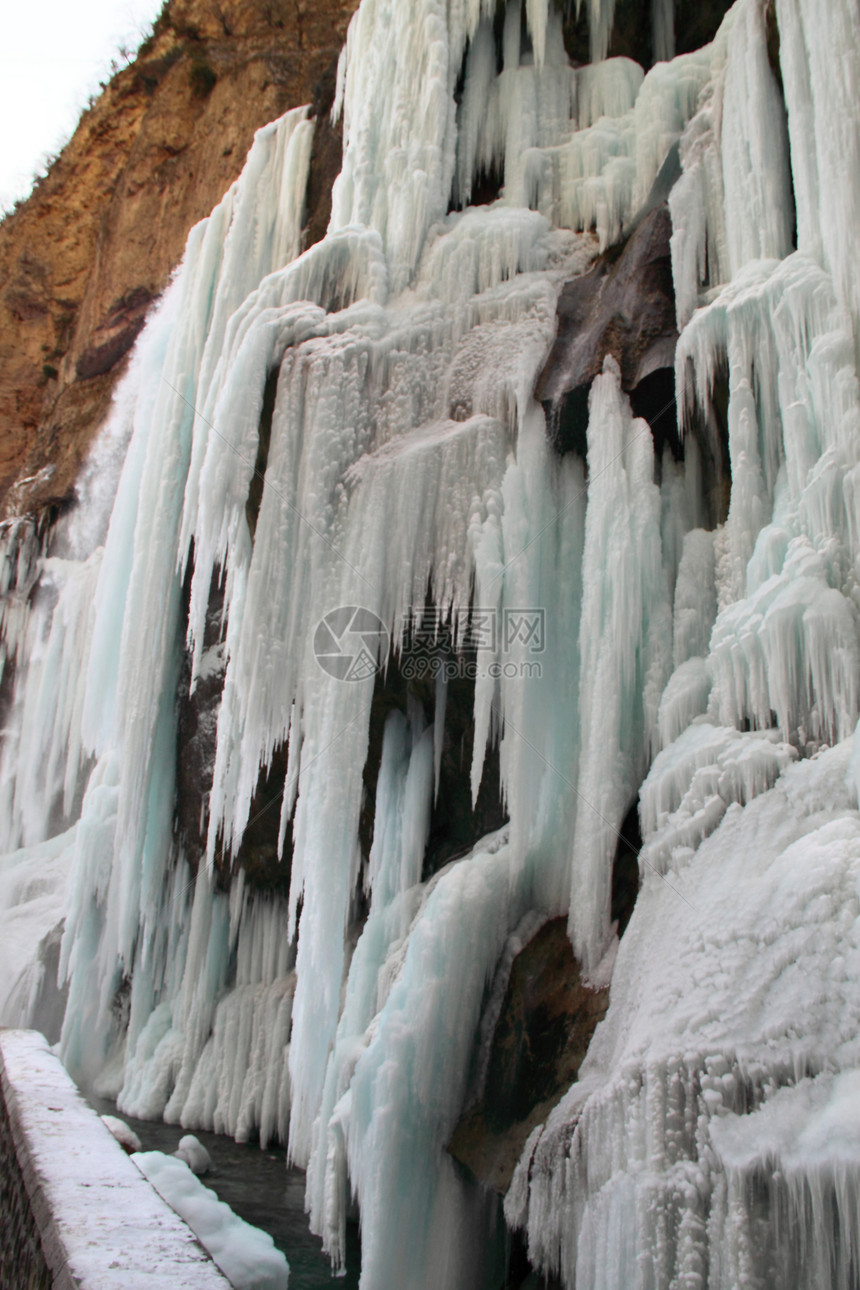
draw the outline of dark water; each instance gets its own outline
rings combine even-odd
[[[264,1152],[255,1144],[239,1145],[229,1138],[201,1130],[187,1130],[160,1122],[142,1121],[119,1113],[112,1102],[90,1097],[89,1102],[98,1113],[116,1115],[136,1131],[144,1149],[173,1153],[185,1132],[193,1132],[210,1154],[213,1169],[201,1179],[209,1187],[243,1219],[269,1233],[290,1263],[290,1290],[316,1290],[321,1287],[357,1290],[360,1269],[360,1242],[357,1224],[347,1225],[347,1272],[345,1277],[333,1279],[328,1258],[322,1253],[321,1242],[309,1231],[304,1206],[305,1176],[302,1170],[287,1167],[284,1149],[269,1146]]]

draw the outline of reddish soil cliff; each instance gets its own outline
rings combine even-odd
[[[70,494],[80,462],[106,412],[113,389],[151,302],[161,291],[180,258],[189,228],[207,213],[239,173],[255,130],[290,107],[313,101],[321,111],[330,102],[337,56],[356,0],[170,0],[134,62],[119,72],[81,120],[73,137],[31,196],[0,224],[0,517],[60,502]],[[325,170],[336,164],[331,130],[319,132]],[[311,212],[311,224],[321,224],[325,212]]]

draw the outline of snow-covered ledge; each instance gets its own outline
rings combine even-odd
[[[0,1283],[75,1290],[149,1290],[156,1286],[170,1286],[171,1290],[227,1290],[230,1286],[188,1228],[153,1189],[93,1111],[88,1107],[42,1035],[31,1031],[0,1029],[0,1250]]]

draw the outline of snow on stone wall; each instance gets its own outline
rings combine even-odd
[[[136,1290],[158,1284],[177,1290],[228,1290],[229,1285],[189,1230],[157,1194],[84,1100],[42,1036],[34,1031],[0,1030],[0,1143],[4,1188],[17,1196],[16,1208],[0,1214],[0,1281],[5,1286],[52,1286],[60,1290]]]

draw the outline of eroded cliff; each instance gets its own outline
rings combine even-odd
[[[148,309],[181,258],[189,227],[206,215],[240,171],[255,130],[292,106],[311,101],[322,115],[331,100],[336,62],[355,0],[168,0],[150,38],[83,116],[72,139],[28,199],[0,225],[0,516],[47,507],[68,497],[82,459],[106,411],[114,385]],[[310,229],[325,228],[325,212],[314,211],[311,193]],[[315,185],[322,203],[328,198],[330,180]],[[339,167],[339,155],[321,159],[325,170]],[[328,130],[319,142],[332,153]]]

